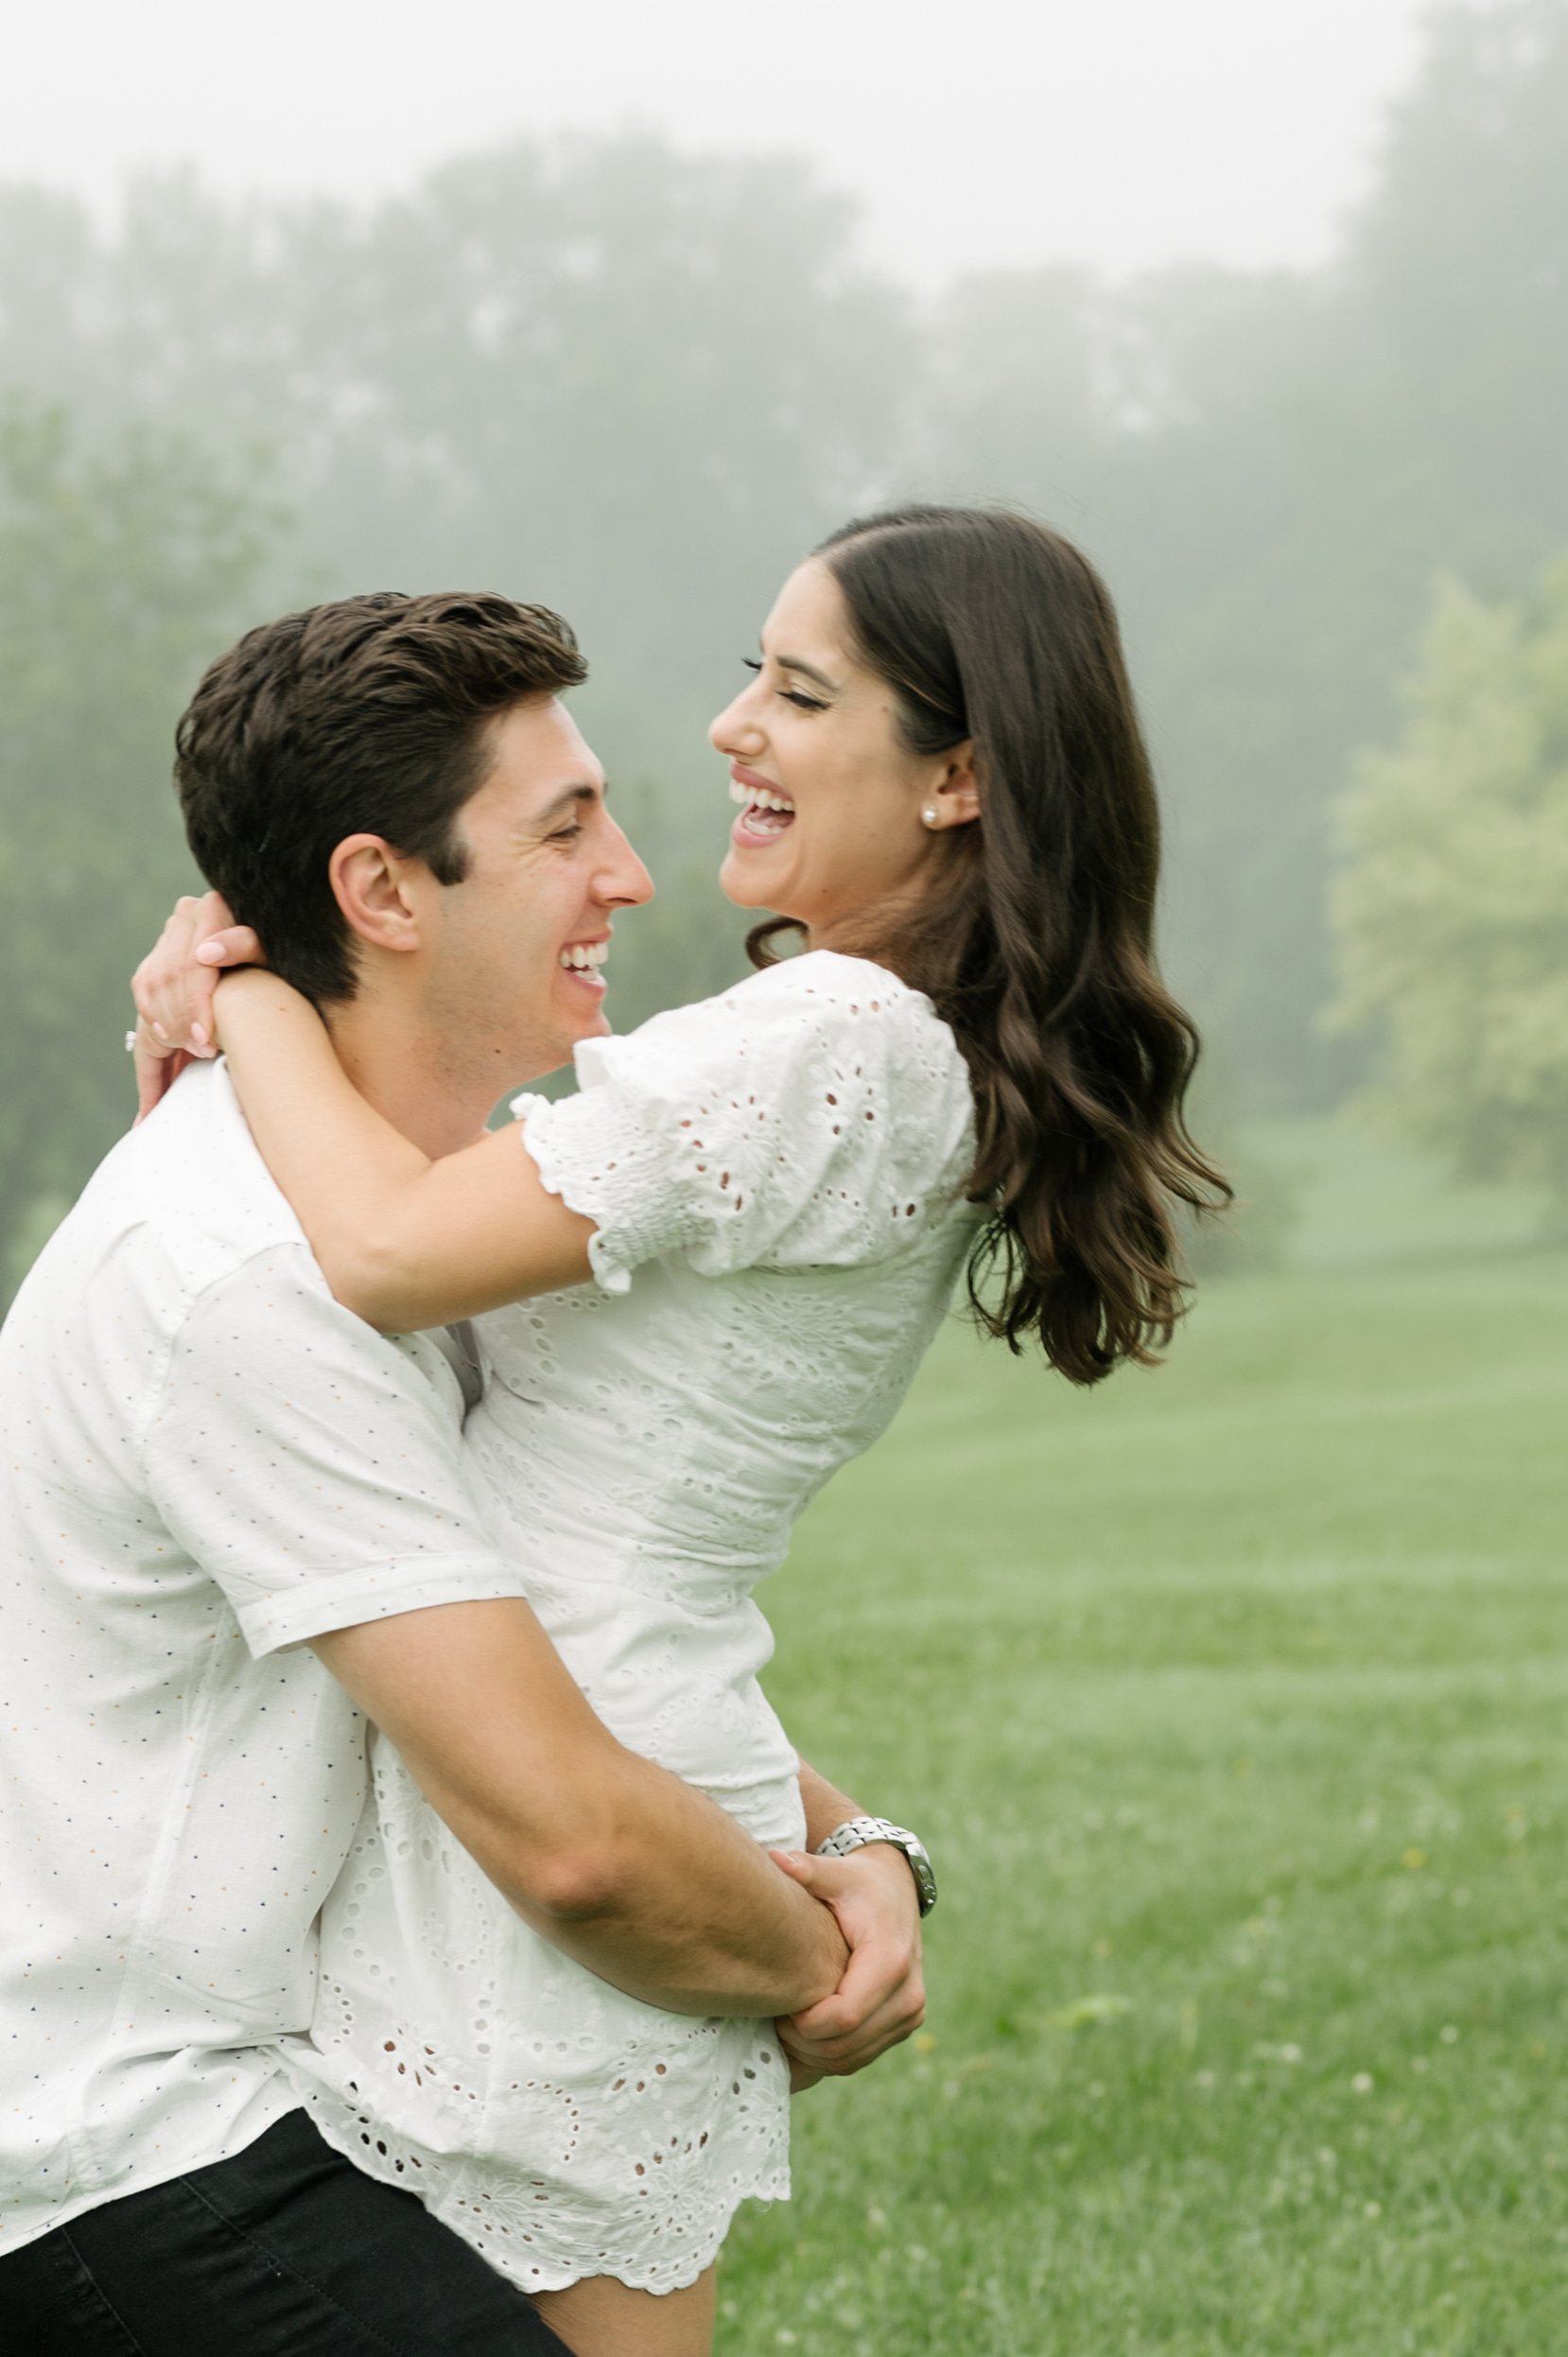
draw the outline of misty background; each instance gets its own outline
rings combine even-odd
[[[0,115],[0,1296],[131,1116],[128,976],[190,873],[169,784],[172,727],[203,666],[251,622],[340,592],[488,586],[562,608],[593,664],[575,704],[660,893],[617,926],[609,1008],[618,1027],[740,973],[742,924],[713,881],[731,817],[725,766],[705,742],[785,571],[848,514],[909,496],[1016,502],[1081,543],[1117,596],[1169,820],[1162,957],[1207,1040],[1195,1121],[1242,1196],[1166,1363],[1078,1393],[948,1321],[890,1433],[804,1516],[766,1606],[779,1640],[767,1685],[803,1755],[930,1841],[940,1877],[927,2030],[874,2070],[796,2107],[796,2198],[739,2221],[719,2280],[726,2357],[1560,2357],[1567,2290],[1568,1688],[1562,1549],[1568,1254],[1568,0],[55,0],[6,23]]]
[[[1018,502],[1076,538],[1106,573],[1120,604],[1169,816],[1165,963],[1210,1040],[1210,1101],[1221,1125],[1327,1109],[1366,1080],[1374,1030],[1323,1020],[1335,996],[1329,915],[1336,810],[1363,753],[1391,740],[1442,576],[1483,603],[1524,597],[1568,541],[1568,0],[1468,5],[1105,5],[1092,15],[984,0],[963,14],[927,5],[584,7],[556,14],[467,0],[429,19],[410,9],[68,4],[12,34],[0,120],[0,953],[9,1019],[0,1049],[0,1234],[12,1276],[127,1118],[126,976],[189,873],[167,784],[171,725],[204,663],[255,619],[367,586],[496,588],[559,606],[579,630],[594,676],[576,703],[661,894],[618,934],[612,1004],[618,1026],[734,977],[741,931],[711,882],[728,818],[723,769],[704,739],[784,572],[847,514],[911,495]]]

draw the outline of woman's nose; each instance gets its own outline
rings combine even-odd
[[[734,754],[745,749],[755,752],[760,748],[762,732],[759,725],[747,709],[751,690],[743,690],[713,720],[708,731],[709,741],[720,753]]]

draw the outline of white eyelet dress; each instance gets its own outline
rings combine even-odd
[[[795,1755],[757,1681],[773,1643],[751,1591],[785,1556],[793,1520],[835,1469],[883,1431],[944,1312],[977,1216],[962,1194],[973,1152],[972,1102],[963,1057],[928,1000],[867,961],[818,951],[767,969],[716,999],[578,1048],[579,1095],[565,1102],[518,1099],[524,1139],[549,1189],[597,1222],[589,1283],[481,1319],[488,1385],[465,1439],[502,1539],[527,1572],[529,1598],[596,1711],[620,1740],[706,1790],[762,1842],[797,1847],[804,1839]],[[310,2040],[287,2044],[293,2081],[328,2140],[372,2174],[404,2186],[527,2291],[605,2273],[657,2293],[691,2282],[711,2261],[741,2198],[788,2196],[787,2071],[768,2022],[682,2017],[631,1999],[562,1956],[516,1917],[425,1802],[391,1744],[376,1739],[373,1794],[351,1859],[323,1914],[320,1995]]]

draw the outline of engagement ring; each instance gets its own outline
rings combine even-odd
[[[136,1045],[137,1034],[136,1029],[131,1029],[125,1035],[124,1045],[127,1053],[133,1053]]]

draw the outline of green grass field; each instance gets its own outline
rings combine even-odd
[[[1568,2349],[1568,1580],[1563,1574],[1568,1256],[1531,1244],[1534,1207],[1500,1194],[1456,1194],[1422,1165],[1329,1125],[1296,1125],[1268,1146],[1300,1179],[1300,1222],[1282,1267],[1211,1283],[1167,1367],[1081,1397],[955,1328],[936,1349],[894,1432],[819,1502],[770,1598],[780,1648],[770,1687],[803,1751],[871,1804],[928,1832],[944,1885],[931,1930],[929,2031],[857,2082],[821,2088],[796,2105],[796,2201],[743,2218],[721,2271],[723,2357],[954,2352],[972,2357],[1298,2356],[1552,2357]]]

